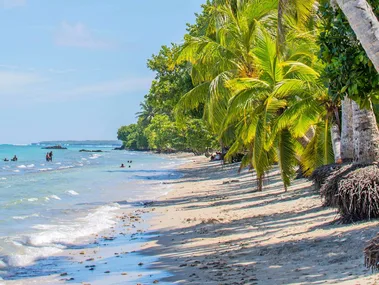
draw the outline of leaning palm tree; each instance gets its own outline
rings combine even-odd
[[[289,54],[287,62],[280,59],[277,52],[275,39],[261,27],[256,38],[256,46],[253,50],[257,76],[256,78],[239,78],[228,81],[228,85],[234,95],[229,102],[228,110],[223,129],[226,135],[231,126],[236,127],[237,138],[228,153],[228,157],[246,148],[247,153],[241,166],[249,165],[256,170],[258,181],[258,189],[262,191],[262,182],[265,174],[275,162],[279,163],[285,190],[289,185],[295,169],[304,153],[311,153],[311,148],[306,144],[300,144],[311,126],[316,129],[315,134],[309,146],[321,145],[325,148],[314,148],[324,163],[328,163],[332,156],[331,144],[329,135],[323,137],[318,134],[325,134],[325,130],[329,131],[329,125],[322,122],[325,118],[326,108],[317,100],[327,93],[318,80],[319,74],[315,69],[299,60],[312,63],[315,59],[311,48],[304,46],[300,51],[299,46]],[[298,39],[298,44],[302,39]]]
[[[191,62],[191,75],[193,82],[196,87],[182,97],[177,106],[176,113],[179,117],[188,110],[196,108],[204,103],[204,118],[215,134],[221,137],[221,131],[224,118],[228,106],[228,102],[232,95],[226,84],[231,78],[248,77],[252,78],[256,76],[254,59],[251,53],[254,46],[254,39],[257,29],[258,23],[269,23],[273,18],[275,9],[277,5],[277,0],[253,0],[249,1],[221,1],[225,3],[209,5],[209,13],[213,18],[212,24],[215,28],[210,30],[210,34],[200,37],[187,36],[183,45],[177,57],[176,63]]]

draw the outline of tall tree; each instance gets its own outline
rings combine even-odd
[[[366,0],[335,0],[342,11],[348,20],[351,27],[354,31],[358,39],[362,45],[367,55],[370,59],[374,65],[377,71],[379,72],[379,23],[377,18],[374,13],[372,8]]]

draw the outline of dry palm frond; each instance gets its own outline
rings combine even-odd
[[[340,180],[345,179],[346,175],[355,169],[356,169],[356,166],[350,164],[346,165],[345,165],[338,169],[334,171],[330,172],[329,177],[327,177],[321,186],[320,191],[321,198],[323,199],[323,206],[328,207],[336,207],[337,205],[338,188],[338,184]]]
[[[328,164],[330,165],[325,165],[321,166],[314,170],[309,178],[314,184],[315,185],[317,190],[320,190],[321,186],[323,185],[325,181],[331,174],[332,173],[340,169],[343,165],[341,164]]]
[[[365,266],[372,269],[373,271],[375,270],[379,270],[379,234],[377,234],[369,243],[369,244],[364,250],[364,254]]]
[[[337,207],[343,223],[347,223],[379,217],[379,168],[375,165],[371,165],[356,169],[347,174],[344,178],[339,181],[338,184]]]

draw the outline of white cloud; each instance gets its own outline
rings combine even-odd
[[[65,99],[89,97],[89,98],[98,97],[103,97],[112,96],[131,93],[133,92],[146,91],[150,88],[153,78],[149,77],[143,77],[139,78],[125,78],[117,80],[107,81],[90,85],[86,85],[82,86],[69,90],[57,93],[54,97]]]
[[[68,69],[57,69],[51,68],[47,71],[54,74],[62,74],[71,73],[77,71],[77,70],[72,68]]]
[[[8,69],[15,70],[20,68],[18,66],[10,65],[0,64],[0,68]]]
[[[26,5],[27,0],[2,0],[3,3],[3,7],[7,9],[9,9],[17,7],[21,7]]]
[[[2,93],[7,92],[13,92],[34,84],[40,83],[42,82],[46,80],[39,75],[34,73],[20,72],[14,72],[0,71],[0,89]]]
[[[28,104],[32,102],[63,102],[80,100],[85,99],[106,98],[110,98],[114,96],[145,92],[150,88],[153,77],[126,77],[118,79],[100,82],[94,82],[93,84],[71,85],[73,83],[65,81],[62,76],[62,80],[56,77],[53,79],[35,72],[5,71],[0,71],[0,98],[3,103],[19,103]],[[66,72],[64,69],[62,72]],[[67,72],[71,72],[69,69]]]
[[[72,25],[66,22],[62,22],[58,30],[55,35],[55,44],[59,46],[78,47],[82,48],[97,49],[105,49],[110,48],[114,45],[110,42],[96,38],[93,34],[93,32],[80,22]]]

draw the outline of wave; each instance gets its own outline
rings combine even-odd
[[[49,196],[49,198],[57,200],[61,200],[62,199],[58,196],[56,195],[53,195]]]
[[[32,202],[38,201],[38,198],[28,198],[27,201]]]
[[[39,214],[36,213],[34,214],[22,216],[16,216],[12,217],[13,219],[18,220],[23,220],[34,217],[39,217]]]
[[[91,160],[96,159],[102,156],[103,155],[97,154],[92,154],[89,158],[89,159],[93,159]]]
[[[73,190],[67,190],[66,193],[70,195],[75,196],[79,195],[80,194]]]
[[[59,252],[66,248],[65,244],[74,244],[76,240],[94,235],[116,224],[116,210],[120,209],[119,204],[114,204],[99,207],[93,212],[82,218],[78,218],[72,222],[71,221],[64,224],[56,224],[52,225],[42,224],[34,226],[33,229],[38,232],[21,237],[16,237],[12,238],[8,237],[0,242],[0,245],[6,253],[4,260],[7,266],[27,266],[33,264],[37,259],[50,256]]]
[[[69,165],[67,166],[62,166],[57,168],[61,170],[64,169],[74,168],[74,165]]]

